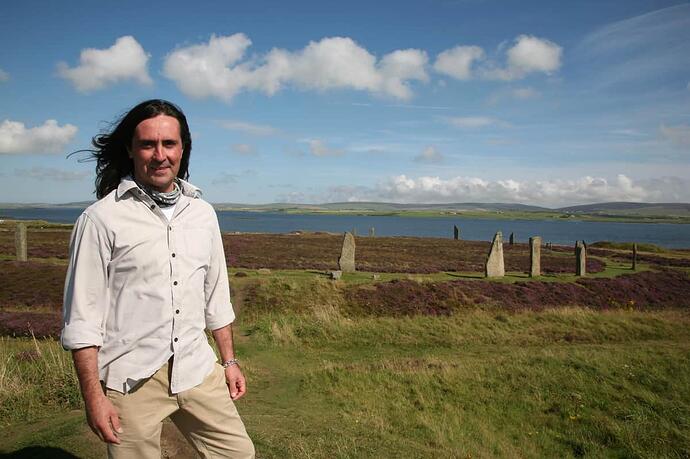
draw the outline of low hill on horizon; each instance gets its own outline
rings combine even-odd
[[[445,211],[483,211],[558,212],[578,214],[645,215],[690,215],[690,203],[653,203],[631,202],[608,202],[553,208],[548,207],[515,203],[479,203],[475,202],[435,204],[421,203],[396,203],[360,201],[356,202],[341,202],[314,204],[284,203],[256,204],[226,203],[213,203],[214,207],[219,210],[258,210],[267,211],[271,210],[336,211],[367,211],[380,212],[403,211],[424,211],[428,210]]]
[[[284,210],[289,209],[319,211],[372,211],[379,212],[402,211],[425,211],[430,210],[469,211],[552,211],[552,209],[538,206],[508,203],[467,203],[421,204],[415,203],[411,204],[399,203],[373,202],[360,201],[356,202],[340,202],[315,204],[281,203],[264,204],[258,205],[230,203],[214,203],[214,208],[225,210],[240,209],[264,210],[269,209]]]
[[[623,217],[627,216],[656,218],[661,217],[690,217],[690,203],[654,203],[632,202],[608,202],[552,208],[540,206],[515,203],[480,203],[476,202],[433,204],[422,203],[361,202],[342,202],[311,204],[289,203],[250,204],[238,203],[212,203],[216,210],[224,210],[270,212],[360,212],[391,213],[408,212],[432,212],[449,213],[476,212],[507,213],[513,212],[526,213],[560,213],[575,216]],[[0,208],[10,209],[29,208],[86,208],[94,201],[80,201],[59,204],[41,203],[0,203]]]
[[[646,215],[650,216],[669,215],[685,216],[690,215],[690,203],[652,203],[630,202],[606,202],[602,203],[563,207],[556,210],[560,211],[572,213],[599,214],[604,215]]]

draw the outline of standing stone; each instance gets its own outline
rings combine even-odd
[[[17,223],[16,228],[15,234],[16,256],[17,261],[27,261],[27,228],[25,223]]]
[[[514,245],[515,240],[514,238],[514,234],[512,231],[509,237],[509,243],[510,245]]]
[[[530,277],[536,277],[541,275],[540,264],[540,260],[541,246],[542,238],[537,236],[529,238],[530,256]]]
[[[459,240],[460,238],[460,230],[457,225],[454,225],[454,240]]]
[[[584,241],[577,241],[576,246],[576,276],[586,276],[586,246]]]
[[[353,228],[352,230],[352,234],[353,236],[357,236],[357,232],[356,228]]]
[[[502,234],[499,230],[494,236],[491,247],[485,266],[485,277],[503,277],[505,274],[502,240]]]
[[[344,236],[341,252],[338,262],[339,267],[342,272],[355,272],[355,241],[354,237],[350,232],[346,232]]]
[[[375,228],[373,227],[372,226],[369,230],[369,236],[371,237],[375,237]]]
[[[636,270],[637,259],[637,255],[638,249],[637,243],[633,243],[632,252],[632,270]]]

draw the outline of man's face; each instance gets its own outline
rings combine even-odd
[[[165,115],[160,115],[147,119],[138,124],[134,132],[129,154],[133,161],[135,178],[140,183],[160,192],[168,192],[173,190],[173,183],[179,171],[183,150],[180,134],[180,127],[177,118]]]

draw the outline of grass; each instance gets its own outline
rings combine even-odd
[[[473,311],[450,318],[431,317],[347,319],[328,308],[293,317],[282,315],[263,318],[240,348],[252,364],[255,398],[249,397],[242,411],[263,457],[573,457],[584,456],[645,457],[682,457],[690,451],[690,439],[687,434],[690,415],[688,313],[673,311],[650,313],[620,311],[600,313],[575,308],[541,313],[506,314],[498,311]]]
[[[76,377],[73,370],[70,354],[63,351],[54,340],[22,339],[14,339],[0,336],[0,426],[5,427],[15,422],[28,421],[48,415],[58,410],[80,407],[81,401]]]
[[[499,309],[474,309],[450,317],[352,318],[343,315],[336,305],[323,306],[306,299],[304,312],[265,313],[250,322],[245,315],[237,337],[237,348],[250,384],[250,393],[238,405],[261,458],[435,457],[686,457],[690,452],[690,314],[681,310],[599,312],[578,308],[532,312],[508,313]],[[102,457],[102,450],[85,428],[81,407],[69,358],[54,341],[3,338],[0,342],[0,413],[5,434],[0,441],[0,451],[10,452],[32,447],[60,449],[84,458]]]
[[[633,250],[634,243],[630,242],[620,242],[602,241],[593,243],[589,245],[592,247],[613,249],[630,252]],[[668,250],[658,245],[649,243],[638,243],[637,245],[638,251],[642,252],[646,252],[663,253],[668,251]]]
[[[288,312],[262,315],[240,326],[237,347],[249,380],[250,392],[238,405],[261,458],[303,457],[322,458],[343,457],[686,457],[690,452],[690,315],[687,311],[671,310],[651,312],[629,311],[597,312],[580,308],[516,313],[477,309],[447,318],[418,316],[403,318],[347,318],[334,306],[321,306],[308,300],[303,313]],[[55,448],[86,458],[102,456],[102,448],[83,448],[84,442],[99,446],[85,428],[78,394],[68,355],[53,341],[3,338],[0,342],[0,410],[4,434],[0,451],[15,451],[32,446]]]
[[[421,272],[368,272],[346,273],[340,281],[329,280],[325,269],[233,268],[229,274],[239,320],[236,326],[236,348],[249,382],[249,394],[237,404],[261,458],[440,457],[604,457],[675,458],[690,457],[690,272],[680,262],[688,259],[687,253],[651,254],[632,276],[627,261],[600,247],[602,271],[580,280],[566,273],[551,273],[532,280],[516,269],[500,280],[485,281],[476,270],[434,271],[423,265]],[[0,452],[23,457],[103,457],[104,448],[86,427],[81,399],[69,354],[52,339],[2,337],[0,345]],[[65,267],[61,249],[66,234],[46,232],[32,261],[24,265],[0,259],[0,273],[6,281],[0,292],[0,328],[15,326],[23,333],[30,316],[54,335]],[[235,239],[247,257],[303,236],[290,236],[274,241]],[[425,249],[423,240],[404,240],[394,265]],[[182,441],[174,429],[164,428],[164,444],[176,446]],[[506,245],[507,258],[519,261],[523,248]],[[314,255],[333,242],[318,236],[312,251]],[[395,241],[381,241],[381,253],[395,252]],[[464,253],[483,254],[483,247],[466,244]],[[573,257],[570,250],[553,254],[554,259]],[[680,268],[661,268],[673,256]]]

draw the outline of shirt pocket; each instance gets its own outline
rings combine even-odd
[[[184,261],[189,263],[192,271],[201,268],[205,270],[209,267],[211,259],[211,248],[212,236],[210,231],[203,229],[184,229],[183,241],[184,245]]]
[[[165,233],[162,233],[159,228],[146,226],[133,226],[133,227],[119,229],[113,242],[113,246],[111,254],[111,261],[123,265],[123,268],[128,268],[140,264],[142,259],[146,259],[158,251],[166,250]]]

